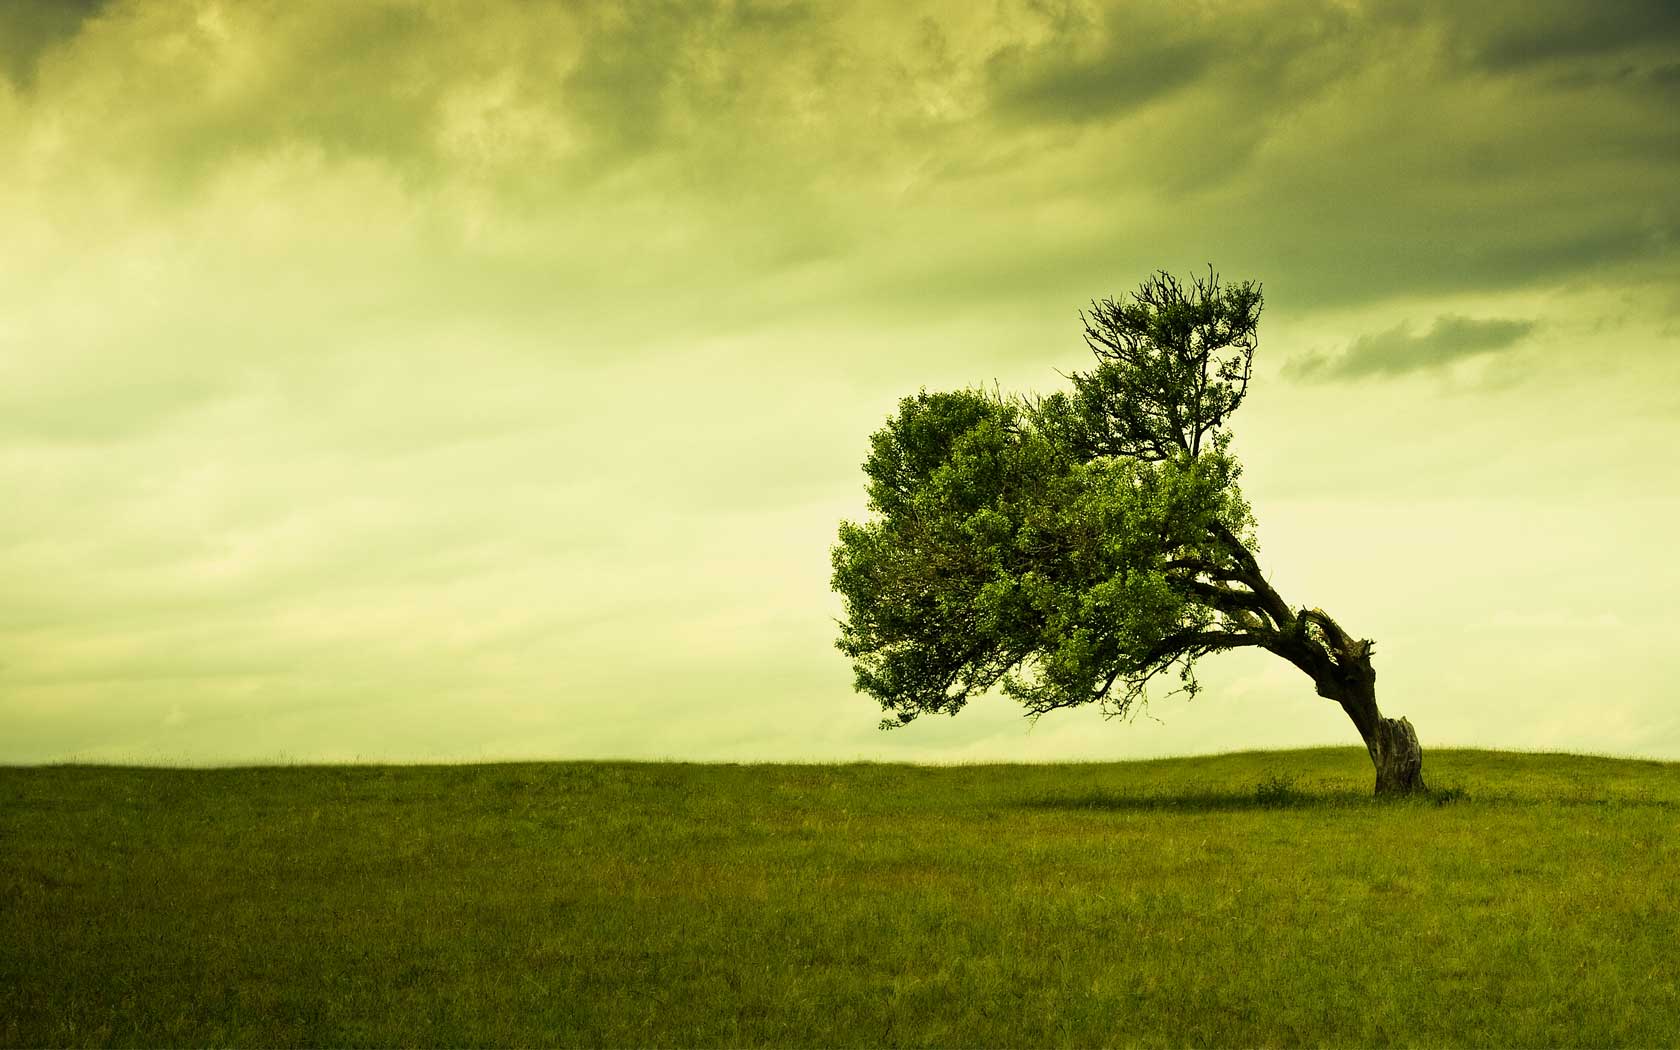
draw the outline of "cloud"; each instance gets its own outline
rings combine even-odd
[[[759,312],[763,280],[822,261],[841,274],[828,296],[860,301],[878,273],[912,273],[930,314],[977,294],[1022,299],[1078,284],[1069,302],[1106,292],[1087,275],[1110,273],[1123,285],[1155,267],[1217,262],[1319,305],[1461,289],[1502,289],[1594,269],[1674,267],[1659,249],[1680,231],[1680,166],[1651,89],[1675,59],[1646,53],[1625,84],[1550,68],[1521,91],[1490,91],[1474,56],[1498,47],[1511,22],[1558,36],[1583,17],[1561,8],[1544,19],[1486,18],[1460,7],[1359,7],[1309,0],[1198,15],[1180,5],[700,4],[491,5],[468,17],[420,4],[177,5],[136,0],[58,34],[32,93],[0,101],[0,172],[25,206],[120,220],[198,201],[232,170],[289,155],[319,156],[325,166],[377,165],[402,185],[433,231],[522,247],[487,263],[515,287],[542,280],[569,242],[602,254],[584,280],[696,285]],[[133,84],[147,84],[148,106],[132,106]]]
[[[1211,40],[1190,39],[1142,44],[1135,37],[1115,36],[1089,54],[1068,53],[1053,45],[1031,49],[1013,43],[992,54],[988,67],[995,103],[1003,114],[1018,121],[1080,121],[1111,118],[1136,109],[1202,77],[1216,57]]]
[[[10,0],[0,6],[0,74],[22,89],[33,87],[40,59],[51,49],[75,37],[87,20],[96,17],[107,0]]]
[[[1494,72],[1517,70],[1548,63],[1619,55],[1655,45],[1672,50],[1680,41],[1680,8],[1668,0],[1607,0],[1601,3],[1546,2],[1527,5],[1528,18],[1490,18],[1484,35],[1470,47],[1476,66]]]
[[[1534,320],[1480,319],[1445,314],[1437,318],[1428,331],[1415,335],[1408,323],[1384,331],[1359,337],[1340,355],[1306,354],[1290,360],[1282,371],[1286,377],[1303,381],[1355,380],[1377,376],[1392,376],[1444,368],[1461,360],[1509,350],[1537,327]]]
[[[1346,73],[1357,53],[1369,45],[1373,23],[1337,5],[1303,0],[1254,8],[1232,8],[1211,19],[1181,5],[1111,4],[1095,13],[1049,4],[1030,4],[1036,33],[1006,40],[986,57],[986,83],[994,109],[1006,122],[1100,123],[1122,118],[1181,91],[1200,88],[1248,106],[1261,99],[1273,112],[1294,106]],[[1219,152],[1218,143],[1243,132],[1248,121],[1221,125],[1216,135],[1204,137],[1204,144]]]

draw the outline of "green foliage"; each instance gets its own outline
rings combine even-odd
[[[1099,362],[1093,371],[1069,375],[1075,389],[1056,409],[1074,446],[1083,456],[1109,455],[1163,460],[1183,451],[1195,455],[1240,404],[1248,391],[1263,295],[1253,281],[1223,286],[1212,271],[1205,277],[1192,277],[1188,284],[1162,271],[1150,277],[1127,299],[1093,301],[1090,313],[1081,315],[1086,343]]]
[[[847,605],[838,645],[854,662],[857,688],[880,701],[890,728],[929,712],[957,713],[973,695],[997,686],[1034,714],[1096,701],[1112,713],[1125,713],[1157,675],[1176,669],[1182,691],[1195,692],[1194,661],[1202,654],[1254,641],[1235,633],[1246,623],[1232,606],[1253,596],[1218,590],[1197,575],[1230,565],[1253,524],[1223,423],[1245,392],[1260,292],[1248,283],[1223,290],[1215,278],[1192,283],[1193,294],[1164,274],[1145,284],[1130,304],[1098,303],[1088,336],[1100,360],[1095,372],[1072,376],[1076,392],[1027,401],[976,390],[920,394],[902,399],[897,413],[871,439],[865,470],[872,520],[841,523],[831,579]]]

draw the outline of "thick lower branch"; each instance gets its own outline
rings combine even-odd
[[[1265,600],[1253,591],[1242,591],[1190,578],[1174,580],[1175,584],[1219,611],[1249,610],[1261,613],[1267,613]]]
[[[1168,663],[1181,656],[1242,647],[1268,647],[1274,638],[1269,632],[1251,631],[1217,631],[1197,630],[1176,632],[1162,639],[1138,662],[1141,667],[1149,668]]]

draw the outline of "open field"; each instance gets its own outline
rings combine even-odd
[[[0,1041],[8,1045],[234,1044],[953,1045],[1407,1044],[1680,1046],[1680,764],[1474,751],[1429,751],[1426,776],[1459,795],[1445,802],[1376,803],[1367,758],[1348,748],[1101,765],[1007,766],[576,764],[179,770],[86,767],[0,768]]]

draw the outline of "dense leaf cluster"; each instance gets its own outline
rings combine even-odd
[[[848,606],[839,646],[855,663],[857,688],[876,697],[899,725],[926,711],[957,712],[972,695],[998,685],[1034,713],[1098,700],[1123,711],[1149,679],[1187,654],[1162,641],[1199,635],[1216,622],[1216,611],[1175,582],[1173,566],[1187,559],[1217,560],[1216,527],[1242,534],[1251,522],[1236,483],[1238,464],[1223,448],[1156,462],[1111,458],[1083,460],[1028,407],[976,390],[905,397],[896,416],[874,437],[866,469],[873,521],[842,524],[834,558],[834,584]]]
[[[1214,277],[1185,287],[1163,274],[1150,279],[1128,304],[1097,303],[1086,334],[1099,361],[1093,372],[1073,375],[1074,392],[1021,400],[975,389],[908,396],[872,440],[865,465],[871,520],[842,523],[833,556],[833,584],[846,603],[838,647],[853,659],[857,688],[879,699],[893,727],[927,712],[956,713],[976,694],[998,686],[1033,713],[1093,702],[1124,714],[1158,675],[1176,668],[1182,689],[1195,692],[1194,659],[1211,651],[1273,640],[1281,613],[1266,614],[1249,538],[1253,524],[1223,423],[1245,392],[1260,298],[1252,284],[1222,288]]]

